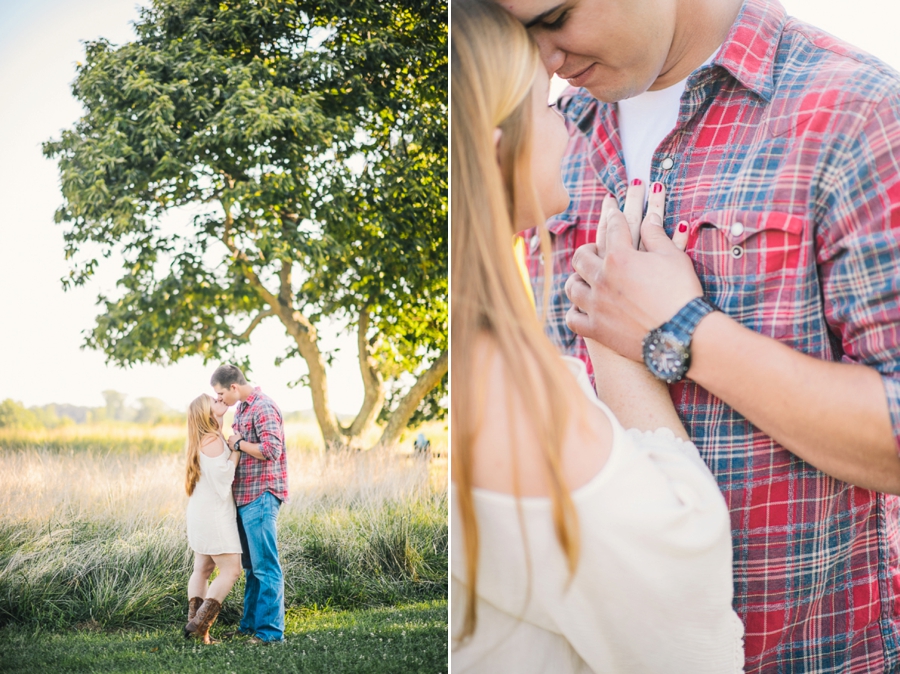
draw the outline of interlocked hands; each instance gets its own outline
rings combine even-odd
[[[624,208],[620,211],[614,197],[609,194],[603,202],[595,243],[578,247],[573,257],[574,272],[566,282],[566,293],[573,304],[566,316],[567,326],[577,334],[596,341],[633,360],[642,361],[641,346],[643,337],[652,329],[667,321],[690,300],[704,294],[690,258],[685,252],[689,234],[687,223],[679,223],[671,240],[663,228],[665,208],[665,189],[659,182],[652,185],[646,213],[642,218],[645,189],[640,183],[628,187]]]

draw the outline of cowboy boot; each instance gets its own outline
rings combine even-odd
[[[209,636],[209,629],[216,619],[221,609],[221,603],[215,599],[207,598],[202,604],[198,610],[193,620],[187,623],[184,628],[184,636],[200,638],[204,644],[208,644],[213,643]]]
[[[206,626],[203,632],[200,636],[201,642],[208,645],[211,644],[218,644],[219,640],[212,639],[209,633],[210,628],[215,621],[219,612],[217,611],[215,616],[212,619]]]
[[[188,622],[192,621],[196,615],[197,611],[203,602],[203,597],[193,597],[189,599],[188,616]]]

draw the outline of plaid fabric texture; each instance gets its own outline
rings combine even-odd
[[[819,30],[787,16],[775,0],[748,0],[715,60],[689,77],[677,126],[653,155],[653,177],[667,186],[666,232],[684,219],[690,225],[687,249],[708,298],[742,325],[820,359],[866,364],[882,374],[896,436],[900,429],[900,76],[881,62]],[[747,672],[891,672],[900,670],[900,540],[897,499],[836,481],[794,456],[709,392],[688,381],[671,386],[671,393],[688,431],[717,479],[731,510],[734,550],[735,608],[746,624]],[[568,303],[564,290],[575,248],[593,239],[604,195],[612,191],[623,204],[627,187],[614,106],[600,102],[583,90],[568,90],[559,101],[572,136],[563,169],[572,200],[568,210],[547,222],[554,241],[547,334],[562,351],[590,363],[584,343],[565,326]],[[533,231],[525,234],[535,299],[541,310],[544,276],[538,241]]]
[[[271,493],[283,502],[288,498],[286,455],[282,414],[276,404],[257,387],[245,402],[239,403],[235,414],[234,427],[237,433],[248,442],[259,445],[260,451],[267,460],[261,460],[244,453],[238,466],[233,484],[233,489],[236,505],[240,507],[253,501],[267,491]]]

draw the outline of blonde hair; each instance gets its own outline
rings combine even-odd
[[[454,0],[451,13],[451,78],[452,249],[451,380],[452,468],[458,499],[467,574],[467,605],[460,640],[471,634],[475,629],[478,535],[472,493],[472,448],[479,431],[480,396],[485,369],[473,360],[477,341],[486,334],[502,358],[545,456],[556,535],[573,574],[577,564],[579,546],[576,511],[562,473],[560,453],[570,414],[568,407],[574,382],[543,330],[521,278],[511,244],[513,233],[536,225],[541,235],[545,269],[549,269],[549,236],[541,218],[531,174],[531,122],[532,90],[541,65],[538,49],[522,25],[492,1]],[[513,441],[513,485],[518,495],[518,472]],[[495,148],[494,135],[497,128],[501,130],[499,148]]]
[[[186,462],[185,490],[188,496],[192,495],[200,474],[199,456],[202,439],[209,434],[219,435],[219,428],[212,411],[212,398],[206,394],[202,394],[192,401],[189,406],[187,417]]]

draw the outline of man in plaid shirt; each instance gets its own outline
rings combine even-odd
[[[230,406],[238,403],[233,426],[234,433],[227,440],[229,447],[246,455],[239,463],[232,487],[238,514],[238,528],[243,549],[242,562],[245,573],[244,611],[239,630],[260,642],[274,642],[283,640],[285,611],[283,574],[278,557],[276,521],[280,505],[288,498],[286,456],[282,415],[276,404],[257,387],[250,386],[237,366],[225,364],[215,370],[210,380],[219,400]]]
[[[501,3],[529,27],[548,68],[573,84],[559,102],[572,136],[563,171],[572,200],[568,210],[547,223],[554,241],[549,307],[542,307],[544,273],[534,232],[526,234],[535,299],[548,320],[548,333],[561,350],[589,362],[582,335],[597,340],[635,360],[642,360],[642,339],[701,294],[720,308],[697,323],[687,377],[669,389],[686,428],[719,482],[732,514],[736,609],[744,621],[747,672],[886,672],[900,669],[900,539],[896,493],[900,488],[900,77],[883,63],[808,25],[787,16],[776,0],[505,0]],[[640,232],[646,251],[636,251],[622,217],[610,218],[603,258],[592,245],[603,199],[609,192],[622,204],[628,182],[616,102],[684,81],[675,120],[652,154],[649,180],[663,184],[668,195],[663,223],[649,218]],[[685,255],[668,238],[676,233],[687,241]]]

